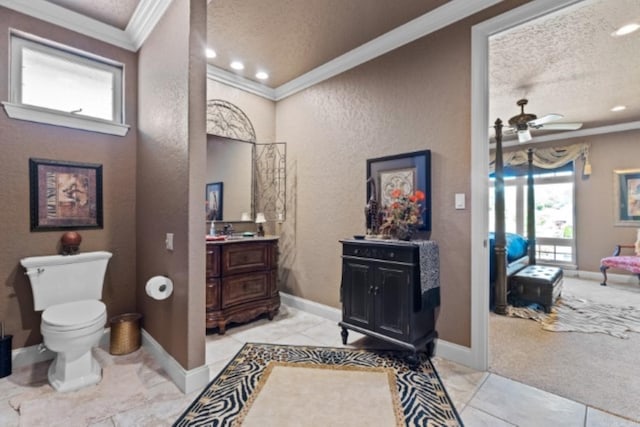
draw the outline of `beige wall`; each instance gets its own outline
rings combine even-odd
[[[0,101],[7,101],[9,96],[8,81],[8,29],[13,28],[115,60],[125,64],[125,99],[126,123],[132,126],[125,138],[11,119],[1,110],[0,115],[0,180],[2,187],[0,194],[4,201],[0,214],[0,282],[0,318],[5,324],[6,333],[14,334],[13,347],[17,348],[41,343],[40,326],[40,313],[34,312],[30,285],[18,261],[23,257],[58,253],[58,244],[63,231],[30,232],[30,218],[28,162],[29,157],[103,164],[104,229],[78,230],[82,237],[81,251],[107,250],[113,253],[106,273],[103,296],[109,316],[135,311],[135,221],[135,188],[137,109],[136,99],[137,81],[137,63],[135,54],[4,8],[0,7]]]
[[[206,72],[203,53],[205,48],[202,34],[206,33],[205,2],[193,0],[189,2],[173,2],[153,31],[139,52],[140,85],[139,90],[140,124],[139,128],[136,220],[139,226],[137,232],[137,287],[138,307],[145,316],[144,327],[183,367],[190,369],[204,364],[205,308],[204,262],[205,252],[202,225],[205,221],[203,203],[206,155],[205,112]],[[160,301],[149,298],[144,292],[144,283],[154,275],[166,275],[174,281],[174,293],[170,298]],[[174,233],[174,251],[165,248],[165,233]]]
[[[615,245],[623,243],[635,243],[637,227],[628,227],[614,226],[614,217],[613,170],[622,169],[640,169],[640,130],[612,134],[593,136],[579,141],[589,143],[592,168],[592,174],[588,177],[582,177],[576,174],[576,201],[577,221],[576,228],[577,250],[577,264],[579,270],[599,272],[600,258],[611,255]],[[609,272],[623,274],[623,270],[612,270]],[[629,255],[634,252],[625,252]]]

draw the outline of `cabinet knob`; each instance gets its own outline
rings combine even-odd
[[[375,294],[374,292],[374,288],[375,287],[371,286],[370,285],[368,293],[371,294]]]
[[[358,255],[360,252],[360,250],[359,249],[355,249],[354,251],[354,255]]]
[[[389,258],[393,258],[395,257],[395,253],[393,252],[389,252]]]

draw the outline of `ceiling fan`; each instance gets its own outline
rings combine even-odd
[[[518,137],[518,141],[522,143],[530,141],[532,138],[530,131],[531,129],[538,130],[576,130],[582,128],[582,123],[549,123],[564,118],[559,114],[548,114],[540,118],[533,114],[524,112],[524,106],[528,104],[528,99],[521,99],[517,101],[517,105],[521,107],[521,113],[510,118],[508,122],[509,126],[505,126],[504,131],[506,135],[516,133]]]

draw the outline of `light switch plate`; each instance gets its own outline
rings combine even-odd
[[[465,194],[463,193],[456,193],[455,196],[455,209],[459,210],[461,209],[465,209]]]
[[[165,242],[167,251],[168,250],[173,251],[173,240],[174,234],[172,233],[168,233],[167,232]]]

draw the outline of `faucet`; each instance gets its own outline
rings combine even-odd
[[[234,232],[232,224],[225,224],[223,228],[223,234],[228,235],[228,236],[233,235]]]

